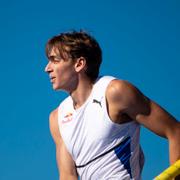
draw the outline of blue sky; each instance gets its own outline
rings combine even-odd
[[[120,0],[95,0],[63,1],[59,0],[43,1],[10,0],[8,1],[1,1],[0,12],[0,20],[1,24],[0,33],[1,68],[0,75],[1,79],[0,96],[1,101],[0,108],[0,180],[9,180],[13,179],[20,180],[53,180],[58,179],[58,175],[55,160],[55,148],[49,132],[48,122],[48,118],[50,111],[57,106],[66,95],[62,92],[54,92],[51,87],[48,77],[44,72],[44,68],[47,62],[44,51],[44,47],[47,40],[54,35],[64,31],[75,29],[85,29],[91,33],[99,42],[103,50],[103,63],[101,69],[101,75],[107,74],[115,76],[129,81],[139,88],[146,95],[158,103],[178,119],[180,119],[180,74],[179,70],[180,64],[180,2],[177,0],[162,0],[140,1],[128,0],[124,1]],[[151,179],[168,166],[168,144],[166,140],[155,135],[148,130],[142,128],[141,137],[141,142],[146,158],[146,162],[143,173],[143,179]]]

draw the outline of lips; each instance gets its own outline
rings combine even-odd
[[[50,76],[50,81],[53,82],[55,81],[55,77],[51,76],[53,77]]]

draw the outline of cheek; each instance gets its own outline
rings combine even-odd
[[[64,73],[63,72],[60,68],[56,69],[55,70],[56,75],[60,75]]]
[[[54,69],[55,74],[58,75],[64,74],[65,70],[66,71],[64,67],[62,67],[59,65],[60,66],[56,66]]]
[[[54,70],[56,75],[58,79],[62,80],[63,78],[63,80],[71,78],[73,78],[74,74],[75,76],[75,72],[73,68],[74,67],[64,66],[63,67],[59,67]]]

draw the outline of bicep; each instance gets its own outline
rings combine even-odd
[[[147,104],[143,102],[137,102],[141,105],[138,106],[143,106],[142,110],[143,109],[148,109],[148,113],[143,113],[143,111],[139,111],[137,107],[137,109],[136,113],[132,114],[131,114],[135,120],[144,126],[158,135],[164,137],[169,138],[169,136],[173,135],[179,125],[177,124],[179,124],[174,117],[170,114],[164,109],[159,105],[151,100],[149,100],[149,102]]]
[[[75,164],[71,156],[67,150],[65,145],[62,141],[60,144],[56,145],[56,158],[59,171],[60,175],[60,179],[68,179],[66,178],[73,179],[71,180],[77,179],[77,173],[76,169]]]
[[[169,138],[169,136],[173,136],[173,135],[175,131],[179,132],[179,124],[172,115],[170,115],[167,111],[151,100],[144,95],[141,91],[131,84],[129,82],[125,81],[114,80],[111,84],[112,85],[108,88],[109,90],[107,94],[108,100],[109,98],[109,103],[113,104],[113,108],[114,106],[116,111],[120,114],[124,114],[128,115],[131,119],[136,121],[152,131],[157,134],[161,136]]]
[[[144,126],[153,132],[160,136],[167,138],[169,142],[170,160],[171,163],[174,163],[180,156],[180,143],[179,139],[180,135],[180,122],[179,122],[169,113],[159,105],[146,97],[136,88],[130,84],[126,82],[117,82],[110,92],[110,96],[114,98],[110,98],[112,103],[116,107],[118,107],[118,112],[121,114],[125,113],[124,114],[128,115],[131,119],[136,121]]]
[[[130,87],[130,91],[126,91],[130,94],[127,94],[127,112],[130,117],[150,130],[160,136],[168,138],[173,135],[176,130],[179,129],[176,127],[179,127],[178,123],[174,117],[163,108],[159,105],[142,94],[138,89],[134,87]]]

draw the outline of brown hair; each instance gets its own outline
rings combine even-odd
[[[53,37],[47,42],[46,47],[46,54],[48,58],[50,53],[53,47],[55,47],[59,50],[59,55],[64,59],[70,58],[73,60],[82,57],[86,58],[87,68],[85,72],[86,74],[90,79],[91,81],[95,81],[98,76],[99,72],[100,65],[102,61],[102,52],[100,47],[98,43],[92,36],[87,33],[83,31],[74,31],[70,32],[62,33],[58,35]]]

